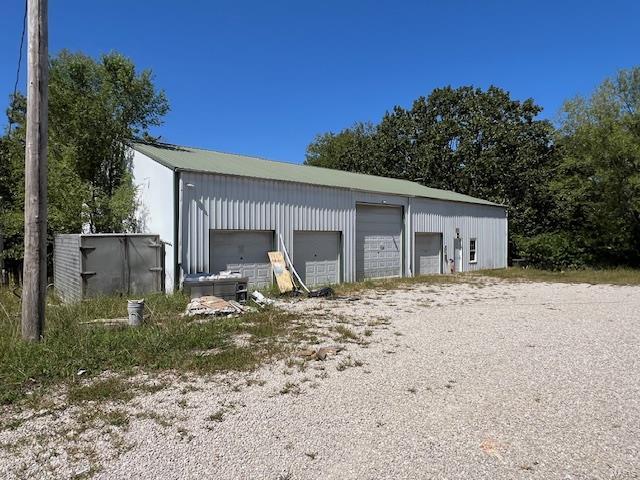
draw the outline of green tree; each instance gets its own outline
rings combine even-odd
[[[135,189],[132,183],[131,164],[126,144],[129,140],[149,137],[149,128],[160,125],[169,108],[165,93],[155,88],[150,70],[137,72],[132,61],[119,53],[110,53],[97,60],[83,54],[63,51],[50,60],[49,103],[49,233],[79,232],[84,225],[88,225],[91,232],[114,232],[134,229]],[[0,228],[4,233],[9,257],[19,259],[22,254],[24,183],[25,98],[19,94],[11,99],[7,114],[13,127],[0,137]]]
[[[160,125],[162,117],[168,112],[168,103],[163,92],[157,92],[153,84],[151,72],[146,70],[137,75],[133,61],[117,53],[105,54],[98,63],[88,56],[64,51],[51,61],[50,86],[50,137],[53,145],[63,147],[61,153],[74,168],[80,179],[88,184],[87,215],[91,231],[98,232],[120,231],[131,223],[134,193],[127,185],[130,181],[130,161],[127,157],[126,141],[147,134],[150,127]],[[128,209],[122,209],[122,196],[129,193]]]
[[[320,135],[307,147],[306,164],[354,172],[375,171],[377,163],[372,159],[376,155],[375,146],[375,127],[368,123],[358,123],[336,134],[330,132]]]
[[[552,220],[548,213],[554,207],[547,187],[556,158],[553,142],[554,128],[550,122],[536,119],[542,109],[530,99],[521,102],[510,98],[508,92],[492,86],[485,91],[471,87],[434,89],[429,96],[417,98],[409,110],[398,106],[386,113],[379,124],[365,128],[360,124],[336,134],[328,133],[317,137],[307,150],[307,164],[413,180],[432,187],[452,190],[483,198],[506,205],[509,209],[511,234],[529,236],[544,232],[552,226]]]
[[[605,80],[595,91],[590,98],[578,97],[564,103],[557,142],[562,154],[562,159],[551,184],[558,207],[557,213],[561,230],[569,232],[582,253],[583,261],[598,264],[627,264],[638,265],[640,261],[640,66],[629,70],[621,70],[616,77]]]

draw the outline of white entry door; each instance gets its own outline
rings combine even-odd
[[[455,272],[463,272],[463,260],[462,241],[461,237],[454,239],[454,252]]]

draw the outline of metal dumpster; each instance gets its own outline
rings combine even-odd
[[[55,236],[53,261],[54,265],[54,289],[64,302],[72,302],[95,296],[116,294],[133,295],[143,295],[148,293],[164,291],[164,245],[160,240],[159,235],[145,234],[117,234],[60,234]]]

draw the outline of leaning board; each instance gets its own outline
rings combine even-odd
[[[277,282],[278,287],[281,293],[288,292],[293,290],[293,284],[290,272],[286,268],[285,260],[281,251],[274,251],[272,252],[268,252],[269,259]]]

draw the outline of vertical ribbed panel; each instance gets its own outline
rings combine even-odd
[[[344,189],[259,179],[190,172],[181,172],[180,188],[181,198],[179,244],[182,273],[209,272],[209,229],[246,230],[273,230],[277,236],[281,234],[289,253],[294,256],[293,234],[295,230],[340,231],[342,240],[342,281],[355,281],[356,237],[356,203],[399,205],[405,209],[403,250],[405,275],[413,273],[413,232],[442,232],[449,255],[453,255],[453,240],[455,228],[459,228],[464,247],[464,269],[495,268],[506,266],[506,218],[504,208],[479,205],[352,191]],[[478,263],[470,265],[468,261],[468,239],[474,237],[478,240]]]
[[[433,232],[442,233],[449,259],[453,256],[453,243],[457,228],[459,228],[463,246],[463,271],[496,268],[502,268],[507,266],[507,245],[506,226],[507,220],[505,208],[500,207],[470,204],[418,198],[411,199],[412,226],[413,232]],[[469,241],[472,237],[477,239],[477,263],[469,263]]]
[[[55,290],[59,297],[65,302],[72,302],[82,300],[83,291],[82,293],[81,260],[82,254],[80,248],[80,235],[76,234],[56,234],[54,241],[53,257],[54,275],[54,284]]]
[[[355,202],[351,191],[340,189],[256,179],[186,172],[181,172],[181,197],[182,201],[180,231],[181,266],[184,273],[209,272],[209,229],[246,230],[273,230],[277,236],[281,234],[289,252],[293,257],[293,232],[297,230],[340,231],[344,247],[351,254],[342,254],[342,276],[345,281],[353,281],[355,270]]]

